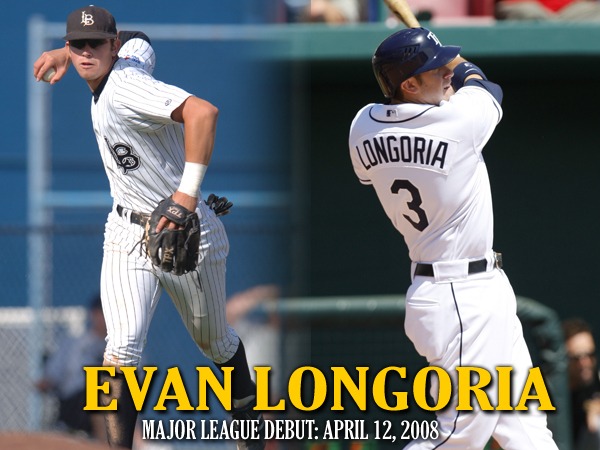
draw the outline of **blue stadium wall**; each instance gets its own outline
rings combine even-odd
[[[171,42],[154,40],[158,64],[154,76],[166,82],[177,85],[217,105],[220,111],[214,157],[204,185],[204,190],[222,193],[246,191],[276,193],[280,201],[276,207],[245,207],[242,200],[224,220],[229,232],[231,247],[229,263],[229,291],[233,293],[259,283],[288,284],[285,230],[289,229],[287,206],[280,203],[289,193],[289,162],[283,137],[285,120],[276,103],[283,85],[272,78],[278,70],[267,62],[259,62],[255,57],[260,42],[237,40]],[[27,210],[27,101],[26,84],[33,71],[27,64],[27,26],[30,18],[36,14],[49,22],[63,23],[70,10],[83,6],[86,2],[62,1],[55,4],[34,0],[25,2],[4,2],[2,11],[7,19],[0,44],[5,60],[1,90],[6,107],[0,112],[4,141],[0,155],[0,184],[4,207],[0,217],[5,252],[0,257],[0,284],[3,288],[0,306],[24,306],[27,302],[26,236]],[[62,82],[51,88],[52,106],[52,190],[109,190],[89,120],[90,91],[72,69]],[[102,208],[56,210],[54,220],[57,226],[52,253],[53,272],[52,305],[85,304],[98,288],[102,243],[101,231],[108,209]],[[95,3],[110,10],[120,23],[179,24],[259,24],[275,21],[275,12],[266,0],[194,2],[177,0],[167,2],[153,1],[110,1]],[[63,45],[62,40],[55,40],[53,46]]]

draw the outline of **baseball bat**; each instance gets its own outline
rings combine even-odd
[[[410,7],[405,0],[384,0],[389,9],[409,28],[416,28],[421,27]]]

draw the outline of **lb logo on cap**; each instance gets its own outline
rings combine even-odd
[[[91,5],[71,12],[67,18],[66,29],[66,35],[62,38],[67,41],[86,39],[115,39],[117,35],[116,21],[110,12],[103,8]]]
[[[84,26],[89,26],[94,24],[93,14],[88,14],[84,11],[82,11],[82,18],[81,22],[83,25]]]

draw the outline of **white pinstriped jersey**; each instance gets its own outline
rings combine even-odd
[[[359,111],[351,125],[349,140],[350,152],[354,170],[362,184],[372,184],[385,211],[395,227],[404,237],[412,261],[429,262],[481,257],[491,250],[493,242],[493,216],[491,194],[487,171],[482,155],[482,150],[502,116],[501,107],[489,92],[480,87],[466,86],[438,106],[413,104],[386,105],[380,104],[369,104]]]
[[[196,271],[179,276],[157,269],[141,252],[140,246],[144,235],[144,227],[130,221],[130,210],[150,213],[159,201],[173,194],[180,182],[185,157],[182,125],[169,119],[171,112],[191,95],[180,89],[160,82],[151,77],[155,62],[154,51],[148,41],[130,36],[139,32],[122,32],[120,37],[125,41],[119,52],[120,57],[101,88],[96,90],[91,109],[93,124],[115,203],[125,208],[119,213],[115,204],[107,219],[104,238],[104,253],[101,276],[101,294],[107,329],[105,359],[113,364],[137,366],[140,361],[155,308],[163,290],[168,293],[194,341],[206,356],[218,364],[230,360],[238,348],[239,338],[226,321],[225,307],[226,291],[226,259],[230,248],[224,225],[203,200],[196,209],[201,221],[199,265]]]
[[[132,64],[136,65],[141,69],[152,75],[155,67],[156,59],[155,53],[153,48],[149,42],[142,38],[131,38],[122,44],[122,46],[119,51],[118,56]]]
[[[173,194],[178,188],[185,161],[183,126],[171,119],[171,113],[187,99],[191,94],[177,87],[166,84],[153,78],[150,73],[154,65],[154,54],[150,45],[140,39],[133,39],[126,42],[119,54],[121,58],[116,62],[99,96],[92,98],[91,111],[93,127],[110,185],[111,194],[117,204],[130,209],[147,213],[151,212],[161,200]]]

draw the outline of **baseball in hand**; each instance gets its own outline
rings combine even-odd
[[[48,82],[49,82],[56,73],[56,71],[54,68],[50,68],[44,73],[42,77],[43,81]]]

